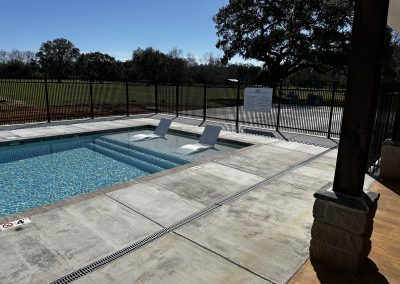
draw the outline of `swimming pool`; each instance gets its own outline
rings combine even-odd
[[[38,207],[75,196],[108,187],[144,176],[182,165],[217,154],[233,150],[243,146],[232,144],[217,144],[215,148],[191,155],[182,155],[174,151],[182,145],[196,143],[198,138],[175,134],[167,134],[165,139],[158,139],[134,142],[130,140],[131,136],[138,133],[153,133],[152,129],[139,129],[141,130],[126,131],[118,133],[109,133],[81,136],[28,143],[17,145],[0,146],[0,217],[6,216]]]

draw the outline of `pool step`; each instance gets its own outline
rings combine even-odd
[[[178,166],[181,164],[167,160],[164,159],[147,153],[140,152],[136,150],[128,148],[129,147],[122,146],[100,139],[96,139],[95,142],[96,145],[99,145],[104,147],[118,152],[141,160],[146,162],[160,167],[166,169],[173,168]]]
[[[94,143],[90,143],[87,147],[92,150],[119,161],[120,161],[133,166],[143,171],[150,173],[154,173],[159,172],[165,169],[156,165],[143,161],[140,160],[136,158],[121,153]]]
[[[173,155],[172,154],[162,153],[145,148],[134,145],[129,143],[125,141],[117,140],[105,137],[102,137],[95,140],[97,141],[99,140],[104,141],[121,146],[143,153],[158,157],[171,162],[181,165],[190,163],[190,161],[188,161]]]

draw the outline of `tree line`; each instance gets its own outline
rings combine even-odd
[[[210,53],[205,54],[201,59],[190,54],[184,55],[180,49],[174,48],[167,54],[151,47],[143,49],[139,48],[133,51],[131,59],[124,61],[117,60],[113,57],[105,53],[97,52],[81,53],[70,40],[60,38],[49,41],[43,43],[38,51],[28,51],[14,50],[8,51],[0,50],[0,77],[28,78],[46,75],[53,78],[90,78],[102,81],[107,80],[155,80],[167,82],[181,81],[194,82],[219,82],[233,78],[242,81],[264,83],[278,79],[264,66],[257,66],[250,64],[226,64],[219,58]],[[306,66],[283,77],[298,82],[331,82],[335,80],[346,80],[346,63],[338,68],[330,68],[321,62],[319,67]],[[384,64],[383,76],[400,79],[400,41],[398,36],[388,31],[391,40],[390,44],[386,45]],[[323,68],[327,69],[322,73]]]
[[[305,0],[287,1],[251,0],[247,1],[231,0],[212,17],[216,28],[217,40],[216,45],[223,53],[222,59],[208,54],[199,59],[190,54],[184,56],[180,49],[174,47],[168,54],[151,47],[133,50],[131,59],[122,62],[107,54],[99,52],[82,53],[69,39],[59,38],[42,43],[37,52],[13,50],[9,52],[0,49],[0,75],[7,76],[22,77],[46,74],[60,79],[73,76],[103,80],[141,80],[209,82],[219,82],[230,78],[261,83],[289,79],[310,83],[310,81],[328,82],[346,79],[348,55],[350,48],[354,0],[326,1]],[[385,47],[382,56],[384,77],[400,79],[400,37],[388,27],[386,32]],[[228,64],[234,56],[257,60],[263,66],[256,66],[249,64]]]
[[[134,49],[130,60],[122,61],[118,60],[106,53],[98,52],[81,53],[79,49],[69,39],[58,38],[43,43],[37,52],[14,50],[8,52],[0,49],[0,77],[14,77],[19,78],[41,76],[46,75],[53,78],[93,78],[101,81],[108,80],[155,80],[167,82],[181,81],[196,82],[220,82],[227,79],[233,78],[245,81],[262,81],[266,75],[263,68],[250,64],[223,64],[219,58],[210,53],[205,54],[201,59],[190,54],[184,55],[180,49],[174,47],[168,54],[151,47]]]

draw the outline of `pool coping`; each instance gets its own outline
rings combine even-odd
[[[0,146],[10,146],[21,145],[29,143],[40,142],[45,141],[49,141],[66,138],[73,138],[83,136],[97,135],[106,134],[118,134],[121,132],[137,130],[154,130],[156,127],[150,124],[143,125],[137,126],[118,128],[101,130],[94,130],[85,132],[81,132],[65,134],[60,134],[45,136],[26,138],[9,139],[11,141],[0,141]],[[219,137],[217,144],[222,144],[226,143],[245,147],[250,146],[255,144],[241,141],[233,140],[232,139]],[[200,134],[187,131],[183,131],[178,129],[171,129],[171,127],[168,131],[173,134],[176,134],[186,136],[193,138],[198,138],[202,135]]]
[[[89,193],[66,199],[57,203],[53,203],[45,207],[40,207],[30,210],[31,211],[20,212],[16,214],[31,214],[34,230],[30,232],[30,225],[25,226],[27,230],[23,227],[14,230],[19,232],[6,232],[10,236],[5,238],[4,244],[9,248],[11,253],[13,247],[12,243],[15,242],[14,237],[25,236],[24,233],[31,237],[31,234],[39,236],[46,232],[47,228],[44,232],[40,226],[47,226],[49,219],[45,219],[54,216],[62,216],[70,209],[78,208],[81,210],[78,216],[86,218],[86,214],[91,215],[86,211],[88,203],[97,204],[97,202],[103,202],[104,200],[108,200],[108,202],[116,202],[118,206],[121,206],[122,212],[129,209],[129,216],[136,216],[148,221],[153,225],[161,226],[161,228],[170,228],[168,220],[165,224],[157,221],[157,218],[152,218],[152,215],[129,206],[129,203],[125,202],[121,194],[122,198],[113,198],[113,195],[119,193],[109,193],[116,191],[121,190],[121,193],[126,189],[139,187],[139,191],[142,187],[141,185],[150,187],[154,186],[158,187],[159,183],[151,180],[164,176],[166,180],[168,180],[167,176],[171,175],[172,180],[175,175],[175,180],[178,184],[181,179],[185,180],[187,174],[189,176],[188,180],[190,183],[191,178],[196,177],[192,180],[197,182],[196,185],[202,185],[202,181],[206,182],[207,186],[211,191],[215,190],[214,185],[219,185],[220,180],[218,175],[214,175],[215,171],[211,173],[210,168],[217,166],[218,169],[224,170],[224,168],[231,170],[225,180],[229,180],[229,182],[223,183],[226,186],[220,189],[225,191],[226,187],[230,187],[237,188],[238,191],[232,191],[232,194],[227,193],[223,195],[222,199],[216,199],[211,203],[215,204],[218,203],[219,209],[213,211],[206,215],[201,215],[201,217],[193,222],[190,219],[186,227],[186,223],[177,231],[171,231],[174,237],[177,236],[177,239],[173,243],[177,249],[181,250],[181,241],[188,241],[196,250],[200,250],[209,255],[204,261],[208,260],[212,263],[217,263],[220,261],[224,261],[227,265],[238,268],[242,274],[246,270],[255,277],[254,279],[260,279],[260,277],[270,283],[268,279],[275,279],[273,275],[269,274],[268,269],[264,271],[264,268],[259,271],[258,265],[265,267],[272,266],[265,263],[265,261],[257,262],[258,258],[250,263],[241,265],[241,257],[237,258],[233,255],[223,253],[214,247],[206,245],[195,237],[192,237],[190,234],[186,235],[187,231],[191,231],[195,232],[201,221],[202,222],[207,222],[203,224],[211,230],[213,227],[209,225],[210,220],[217,220],[221,217],[220,213],[229,211],[231,205],[237,202],[243,205],[247,203],[247,201],[241,201],[241,195],[244,199],[245,195],[258,186],[264,187],[264,180],[271,180],[277,178],[273,183],[279,184],[279,186],[283,186],[283,188],[277,188],[276,193],[286,201],[286,197],[283,195],[281,196],[282,189],[289,188],[287,192],[290,193],[290,188],[298,188],[302,189],[302,185],[297,185],[297,182],[293,182],[289,180],[285,180],[279,181],[280,175],[292,170],[294,166],[291,166],[287,169],[281,169],[275,174],[271,176],[271,172],[275,170],[269,165],[270,161],[269,151],[273,152],[278,150],[278,153],[284,153],[291,152],[288,156],[292,155],[307,154],[311,157],[315,157],[329,148],[325,147],[319,147],[315,145],[306,145],[302,143],[284,141],[268,137],[262,137],[254,135],[222,131],[219,138],[234,141],[244,142],[253,145],[240,149],[235,149],[229,152],[219,153],[215,156],[210,157],[184,165],[147,176],[141,177],[128,182],[105,188]],[[68,273],[73,273],[84,267],[86,265],[90,265],[100,259],[107,258],[112,254],[112,255],[120,249],[124,250],[125,246],[129,246],[136,245],[138,241],[142,242],[140,238],[136,239],[137,240],[126,242],[121,239],[116,247],[109,249],[105,252],[95,256],[96,257],[91,256],[86,260],[82,260],[80,253],[75,259],[75,254],[71,260],[77,260],[77,262],[70,265],[65,264],[64,268],[68,268],[67,270],[61,273],[55,273],[49,274],[49,270],[46,271],[47,268],[39,268],[38,279],[39,277],[46,278],[46,282],[50,282],[56,279],[60,280],[69,275]],[[72,248],[79,247],[74,241],[70,241],[69,233],[74,231],[75,226],[70,226],[70,223],[64,222],[62,217],[61,222],[56,223],[58,228],[59,224],[62,224],[60,236],[60,240],[65,240],[65,243],[68,243],[68,248]],[[171,129],[178,131],[188,132],[195,136],[199,136],[202,132],[204,128],[191,125],[189,125],[173,122]],[[21,246],[20,252],[18,250],[15,257],[10,255],[12,260],[16,260],[19,264],[27,259],[29,263],[30,259],[37,253],[41,253],[40,248],[35,246],[33,255],[31,251],[26,251],[24,246]],[[33,130],[26,129],[19,132],[24,138],[20,140],[28,141],[27,136],[34,137],[41,133],[44,136],[61,136],[59,135],[50,135],[51,133],[50,129],[40,131],[39,129]],[[154,127],[158,122],[158,120],[150,119],[132,119],[132,121],[123,123],[121,124],[135,124],[135,126],[151,125]],[[83,127],[77,127],[78,136],[92,133],[96,131],[88,131],[88,129],[97,129],[105,126],[106,125],[101,125],[95,122],[90,127],[88,123]],[[254,165],[259,169],[260,167],[264,168],[263,161],[269,170],[265,172],[248,167],[242,163],[240,157],[246,159],[250,159],[250,165]],[[46,248],[48,247],[52,253],[58,253],[54,246],[59,240],[57,237],[54,244],[52,240],[47,244],[48,239],[40,237],[38,240],[45,240],[44,244]],[[262,206],[265,206],[265,203],[272,208],[279,205],[279,203],[269,202],[274,198],[269,198],[269,194],[262,194],[266,197],[261,199]],[[284,273],[286,273],[284,277],[292,277],[296,269],[296,272],[300,266],[292,266],[298,264],[296,261],[290,260],[292,267]],[[85,255],[92,250],[86,245],[86,241],[82,241],[82,245],[80,240],[86,240],[86,234],[79,234],[80,239],[78,241],[82,248],[87,248],[83,250]],[[92,274],[87,277],[82,279],[82,283],[92,283],[96,276],[96,274]],[[23,279],[31,280],[35,277],[33,270],[23,274]],[[198,174],[197,172],[191,170],[186,172],[184,171],[197,165],[199,165],[203,168],[199,171],[205,171]],[[268,237],[263,239],[264,243],[268,249],[270,245],[273,245],[272,249],[277,245],[273,242],[267,241],[271,238]],[[110,122],[109,128],[114,128],[111,130],[119,131],[119,129],[131,128],[126,126],[122,127],[116,127],[116,124]],[[101,241],[105,241],[109,240],[106,234],[108,234],[113,230],[101,229],[100,232],[106,232]],[[321,154],[328,159],[329,159],[331,163],[335,157],[334,151],[330,154]],[[0,140],[8,135],[11,138],[10,131],[2,132],[0,126]],[[59,130],[56,127],[55,132],[60,133],[61,130],[68,132],[73,132],[71,127],[69,126]],[[9,270],[4,269],[5,277],[11,276],[15,269],[14,268]],[[236,246],[243,244],[243,240],[241,241],[242,236],[238,236]],[[307,162],[307,157],[303,155],[303,158],[298,158],[300,163]],[[229,159],[232,158],[231,162],[218,161],[221,157]],[[163,183],[161,186],[166,192],[171,191]],[[257,232],[257,228],[254,232],[250,221],[249,233]],[[305,189],[309,188],[314,189],[314,185],[310,184],[308,186],[304,186]],[[242,216],[247,216],[252,218],[252,214],[248,215],[244,211]],[[155,234],[152,233],[151,235],[144,235],[145,239],[147,239]],[[182,215],[183,219],[178,220],[188,220],[187,215]],[[307,234],[302,235],[302,239],[307,240]],[[203,268],[196,265],[195,269],[203,270]],[[229,232],[234,226],[230,226],[228,230],[223,230]],[[285,265],[285,261],[278,265],[284,267]],[[258,190],[254,190],[254,192],[260,192],[265,191],[260,189]],[[280,154],[274,154],[279,159],[281,159]],[[175,184],[170,182],[171,188],[175,186]],[[306,257],[304,251],[300,257]],[[225,223],[226,219],[220,219],[221,222]],[[269,224],[262,220],[262,223],[269,226]],[[117,262],[118,267],[121,268],[121,263]],[[186,187],[192,186],[186,182]],[[49,266],[54,269],[54,263]],[[271,283],[281,283],[278,280]],[[206,178],[214,176],[212,180]],[[237,193],[241,194],[237,200]],[[293,244],[298,244],[298,242],[294,240]],[[8,139],[15,141],[19,139],[15,138],[14,139]],[[236,181],[231,183],[230,178]],[[175,204],[170,202],[171,206],[175,206]],[[10,218],[15,214],[5,217]],[[262,157],[259,161],[258,157],[261,155]],[[293,173],[295,179],[297,173]],[[244,225],[240,221],[239,226]],[[53,235],[47,235],[52,239]],[[36,266],[32,266],[32,269],[36,269]],[[239,163],[235,163],[238,161],[236,158],[240,158],[239,159]],[[305,228],[301,227],[302,233]],[[165,237],[168,238],[169,234],[166,234]],[[159,179],[158,182],[160,182],[164,179]],[[66,253],[66,251],[61,250],[59,251]],[[323,166],[321,171],[325,171]],[[10,258],[5,262],[5,263],[9,262]],[[203,167],[201,165],[203,164],[207,164]],[[239,176],[237,171],[241,172]],[[74,204],[81,202],[83,204]],[[123,228],[126,225],[121,224]],[[294,239],[299,238],[296,235]],[[313,167],[309,168],[314,171]],[[71,135],[75,133],[67,133]],[[331,147],[328,151],[332,151]],[[274,187],[271,183],[270,187]],[[98,213],[94,214],[98,217]],[[75,220],[74,216],[71,220]],[[285,224],[282,228],[286,228]],[[186,231],[182,231],[185,227]],[[158,231],[154,233],[158,235]],[[153,245],[157,247],[157,243]],[[248,252],[252,252],[251,248]],[[123,264],[125,260],[121,260]],[[165,272],[169,272],[168,268]],[[8,280],[12,278],[4,278]],[[98,132],[103,132],[103,129]],[[78,219],[77,223],[81,222]],[[116,237],[115,232],[113,237]],[[287,247],[286,242],[284,247]],[[258,250],[255,251],[258,255]],[[300,169],[304,168],[302,165]],[[300,202],[303,204],[304,200]],[[96,208],[94,212],[98,211]],[[307,177],[307,174],[303,175]],[[271,195],[275,197],[275,194]],[[190,202],[193,199],[189,199]],[[301,198],[296,200],[302,200]],[[202,208],[205,206],[199,206]],[[201,208],[200,212],[203,212]],[[206,235],[210,235],[208,232]],[[165,239],[164,237],[159,239]],[[97,251],[95,248],[93,251]],[[45,274],[41,273],[45,271]],[[64,281],[59,283],[65,283]],[[231,216],[233,219],[234,215]],[[44,221],[42,222],[42,217]],[[64,234],[64,229],[66,230]],[[258,149],[259,147],[263,148]],[[283,192],[286,192],[284,189]]]
[[[90,192],[74,196],[48,204],[2,217],[0,217],[0,224],[3,224],[27,217],[29,217],[60,208],[108,193],[134,185],[149,181],[153,179],[174,173],[189,169],[189,168],[217,160],[220,156],[227,157],[234,156],[238,153],[240,153],[253,150],[266,144],[259,144],[229,139],[230,138],[218,137],[219,142],[243,146],[243,148],[235,149],[226,153],[217,154],[206,158],[159,172],[136,178],[132,180],[107,187],[98,189]],[[147,129],[154,129],[156,125],[147,123],[142,125],[102,130],[95,130],[83,132],[69,133],[27,138],[22,138],[10,139],[10,141],[1,141],[0,146],[6,146],[21,145],[27,143],[31,143],[43,141],[49,141],[58,139],[92,135],[107,133],[116,133],[124,131]],[[200,133],[191,132],[175,128],[177,127],[171,124],[169,132],[194,137],[200,137]],[[277,141],[270,143],[266,143],[269,145],[279,141],[278,139]]]

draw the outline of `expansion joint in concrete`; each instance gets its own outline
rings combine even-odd
[[[187,217],[169,226],[165,227],[159,224],[155,221],[130,207],[107,195],[109,198],[151,221],[161,226],[162,229],[148,236],[143,239],[92,263],[86,266],[72,272],[64,276],[53,282],[58,284],[65,283],[69,283],[96,270],[101,267],[110,263],[129,253],[138,249],[160,238],[169,233],[174,231],[182,226],[202,217],[212,212],[225,204],[233,201],[247,193],[254,190],[275,180],[283,175],[312,161],[334,149],[336,147],[333,147],[306,160],[295,165],[272,176],[264,179],[257,183],[245,189],[232,194],[222,199],[217,201]],[[271,282],[269,279],[264,279]]]
[[[206,250],[210,252],[239,267],[262,279],[267,281],[271,283],[272,284],[277,284],[277,283],[255,272],[244,266],[243,266],[236,262],[209,248],[187,237],[179,233],[174,231],[173,233],[186,240]]]

